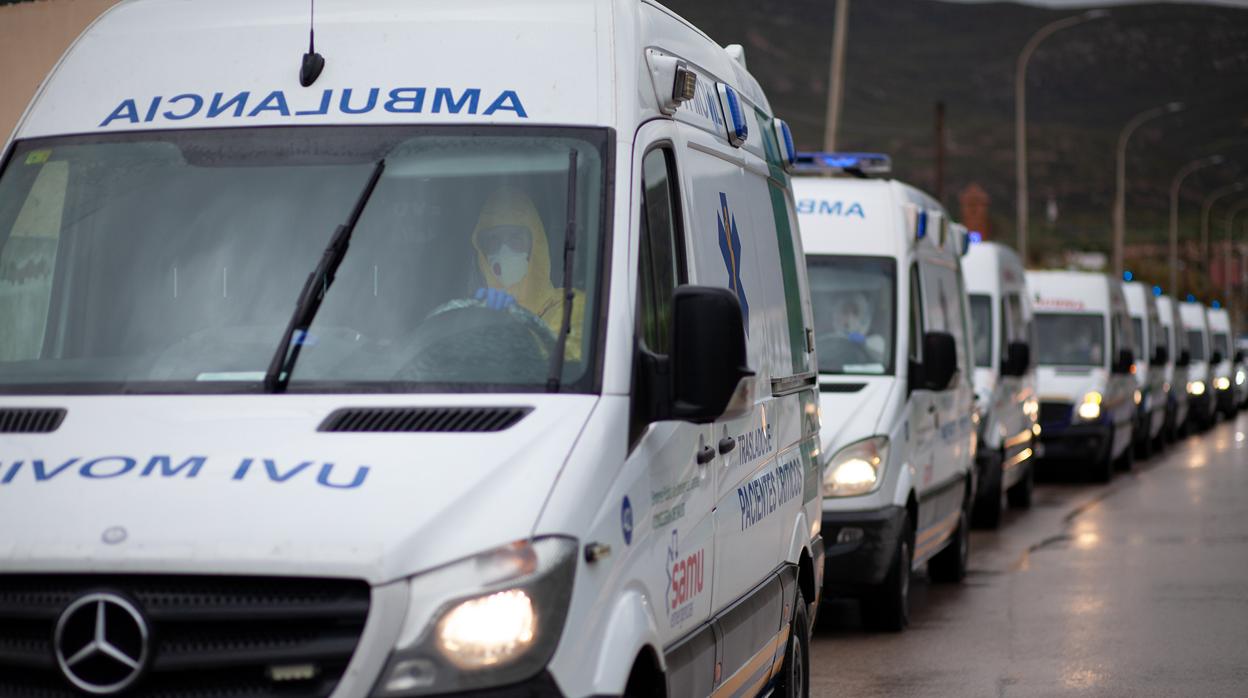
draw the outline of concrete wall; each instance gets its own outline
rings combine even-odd
[[[43,80],[73,40],[97,17],[119,0],[38,0],[0,6],[0,139],[7,140]]]

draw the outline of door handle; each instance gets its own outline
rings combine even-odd
[[[736,441],[732,437],[726,436],[720,440],[718,444],[718,450],[719,454],[724,455],[732,451],[735,447]]]
[[[696,456],[696,461],[698,465],[704,465],[711,462],[716,457],[716,450],[708,446],[703,446],[698,452]]]

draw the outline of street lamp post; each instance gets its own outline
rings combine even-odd
[[[1213,207],[1218,200],[1230,194],[1242,191],[1248,187],[1248,180],[1242,180],[1214,190],[1206,197],[1202,205],[1201,220],[1201,241],[1204,273],[1208,275],[1211,270],[1211,263],[1209,233],[1210,217]]]
[[[1232,302],[1231,287],[1231,274],[1234,260],[1233,225],[1235,219],[1238,214],[1248,208],[1248,197],[1235,203],[1227,214],[1226,225],[1227,254],[1224,260],[1224,291],[1223,296],[1229,306]]]
[[[1222,155],[1214,155],[1187,163],[1176,174],[1171,183],[1170,192],[1169,252],[1169,285],[1168,289],[1171,294],[1178,294],[1178,217],[1179,195],[1183,180],[1198,170],[1220,164],[1225,160]]]
[[[1125,207],[1126,169],[1125,160],[1127,146],[1130,136],[1142,125],[1153,119],[1182,110],[1184,106],[1181,102],[1171,102],[1165,105],[1146,110],[1136,115],[1127,122],[1120,133],[1117,146],[1116,161],[1116,179],[1114,203],[1112,216],[1113,228],[1112,253],[1112,269],[1115,277],[1121,276],[1123,271],[1125,240]]]
[[[1034,33],[1024,46],[1017,59],[1014,84],[1015,88],[1015,134],[1017,245],[1019,255],[1026,264],[1028,257],[1028,203],[1026,121],[1026,70],[1029,59],[1040,43],[1054,33],[1067,28],[1108,16],[1109,12],[1101,8],[1061,19],[1044,26]]]

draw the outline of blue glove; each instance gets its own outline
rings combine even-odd
[[[856,332],[852,332],[848,334],[848,339],[852,342],[858,344],[864,344],[866,338],[862,333]]]
[[[489,288],[479,288],[473,297],[477,300],[484,301],[486,305],[489,309],[501,311],[511,307],[516,304],[516,299],[511,295],[501,289]]]

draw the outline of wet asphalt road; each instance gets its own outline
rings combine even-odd
[[[862,630],[854,601],[825,602],[812,644],[812,696],[1248,696],[1248,413],[1179,443],[1105,485],[1081,484],[1066,476],[1038,484],[1031,511],[1009,511],[999,531],[973,533],[969,576],[962,585],[932,585],[919,573],[914,578],[910,628],[897,635]]]

